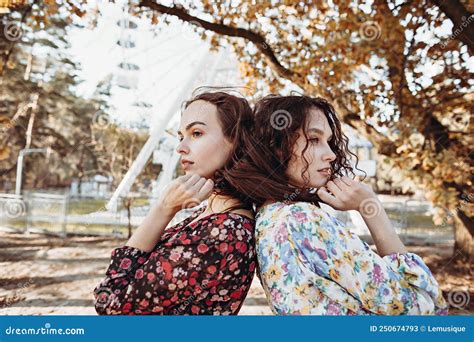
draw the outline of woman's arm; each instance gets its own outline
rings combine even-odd
[[[173,218],[176,213],[163,207],[160,203],[157,203],[148,213],[144,220],[127,242],[126,246],[137,248],[146,252],[150,252],[161,238],[166,227]]]
[[[328,182],[326,186],[331,193],[324,188],[320,188],[317,193],[323,201],[332,207],[337,210],[356,210],[360,212],[363,219],[368,227],[378,252],[382,256],[388,255],[394,253],[408,253],[402,242],[396,233],[379,199],[369,186],[346,177],[341,177]]]
[[[377,314],[391,315],[408,314],[447,314],[447,306],[438,283],[429,269],[418,255],[411,253],[394,253],[381,257],[376,253],[364,242],[351,232],[338,220],[328,215],[322,210],[310,210],[306,206],[292,210],[299,215],[286,214],[285,218],[288,222],[288,238],[298,256],[297,260],[304,268],[308,268],[315,276],[313,281],[316,287],[326,296],[344,307],[357,311],[358,304],[354,301],[356,297],[362,308]],[[326,301],[318,302],[317,312],[323,309],[319,305],[325,305]]]
[[[190,201],[198,203],[209,197],[213,188],[213,181],[209,179],[207,180],[195,174],[193,175],[190,174],[180,177],[173,181],[165,190],[158,199],[156,204],[149,212],[142,223],[125,245],[133,247],[149,253],[156,245],[161,238],[165,229],[168,224],[179,210],[183,209],[183,203],[189,203]]]
[[[363,202],[360,207],[359,211],[371,234],[375,245],[380,256],[384,256],[395,253],[407,253],[408,251],[398,236],[381,203],[374,193],[374,197]],[[374,211],[370,210],[372,207]]]

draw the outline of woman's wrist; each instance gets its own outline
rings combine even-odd
[[[167,205],[162,201],[158,200],[155,205],[151,208],[152,215],[170,219],[171,220],[179,210],[176,208],[171,207]]]
[[[359,204],[357,210],[361,215],[364,220],[368,219],[372,219],[380,216],[386,214],[382,204],[375,193],[373,192],[365,197]]]

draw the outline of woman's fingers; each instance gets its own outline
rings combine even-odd
[[[202,177],[200,177],[196,183],[189,188],[189,192],[194,196],[199,192],[201,188],[204,184],[206,181],[206,179]]]
[[[214,188],[214,183],[211,179],[207,179],[204,183],[200,189],[198,193],[198,198],[202,200],[201,201],[208,198],[211,194]]]
[[[197,174],[192,174],[189,179],[186,180],[185,185],[186,189],[190,189],[202,178]]]
[[[341,178],[337,178],[333,180],[333,181],[343,193],[347,193],[350,189],[350,186],[344,182],[344,181],[341,176]]]
[[[320,199],[326,203],[334,207],[335,206],[337,206],[337,199],[326,190],[326,188],[322,187],[321,187],[316,192]]]
[[[338,187],[334,181],[329,181],[326,185],[326,186],[329,190],[335,197],[339,197],[343,194],[343,190],[342,189]]]
[[[209,197],[212,192],[214,186],[214,182],[210,179],[207,179],[196,174],[195,174],[185,183],[187,191],[191,198],[196,200],[201,201]]]
[[[194,175],[189,173],[187,174],[186,174],[177,178],[178,181],[179,179],[179,182],[185,183],[187,181]]]
[[[343,183],[349,187],[353,186],[355,182],[353,182],[355,181],[351,179],[348,177],[344,176],[340,178],[339,178]]]

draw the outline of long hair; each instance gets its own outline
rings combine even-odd
[[[267,200],[284,201],[301,201],[310,202],[319,206],[320,199],[315,190],[309,187],[309,180],[308,173],[309,163],[304,154],[309,145],[306,131],[309,113],[312,108],[320,109],[328,120],[333,136],[329,144],[336,157],[331,164],[331,179],[337,176],[355,176],[350,161],[349,155],[355,157],[357,169],[358,157],[348,150],[348,138],[342,133],[341,124],[332,105],[323,98],[300,95],[283,96],[273,95],[267,95],[259,100],[256,104],[253,113],[252,135],[246,138],[245,145],[244,157],[235,163],[233,169],[226,169],[225,178],[236,189],[247,196],[247,201],[252,201],[258,208]],[[306,144],[302,152],[304,165],[301,176],[304,182],[303,186],[293,185],[285,173],[292,155],[294,145],[299,136],[297,130],[303,127],[303,133],[306,139]]]
[[[184,103],[184,108],[186,108],[192,103],[196,101],[201,100],[214,104],[217,109],[217,115],[219,123],[227,140],[232,144],[233,148],[230,157],[222,168],[217,170],[213,176],[214,184],[214,190],[217,194],[234,198],[239,200],[241,204],[233,206],[227,209],[226,212],[236,209],[245,209],[253,211],[253,203],[247,196],[239,192],[228,180],[226,176],[228,170],[232,169],[237,161],[241,160],[244,154],[243,148],[245,140],[249,139],[252,122],[252,109],[249,103],[244,97],[236,95],[230,94],[231,88],[217,87],[219,88],[201,87],[195,90],[192,98]],[[234,90],[233,92],[238,93]]]

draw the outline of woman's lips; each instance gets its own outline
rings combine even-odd
[[[320,173],[326,176],[330,176],[331,174],[331,170],[329,168],[325,168],[325,169],[318,170]]]
[[[189,168],[190,166],[194,164],[194,162],[186,161],[181,161],[182,168],[185,169]]]

